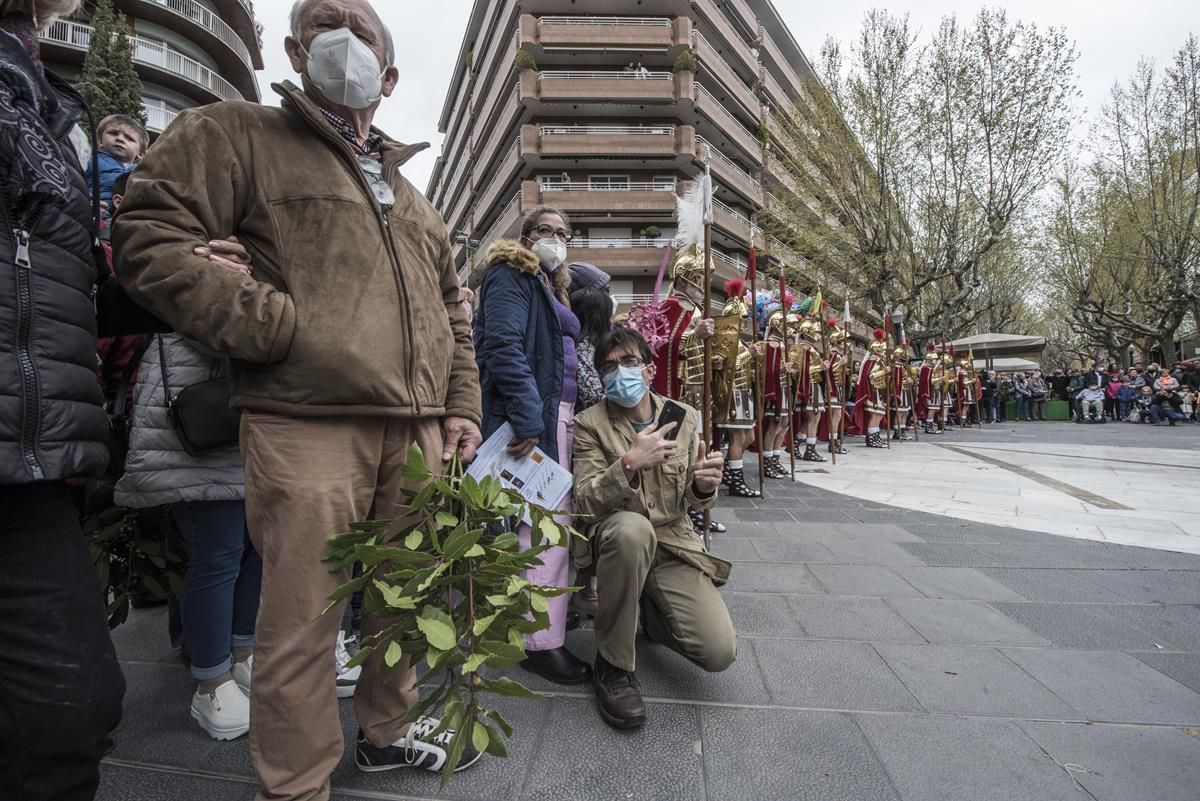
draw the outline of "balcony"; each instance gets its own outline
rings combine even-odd
[[[749,246],[753,237],[753,242],[757,247],[765,244],[761,233],[750,219],[721,201],[714,199],[713,204],[714,209],[713,218],[713,223],[729,233],[738,241]]]
[[[630,182],[610,186],[585,182],[568,182],[540,185],[535,181],[525,181],[522,188],[523,206],[525,210],[544,204],[558,207],[569,213],[596,214],[620,214],[626,216],[633,216],[645,214],[671,214],[675,208],[675,191],[673,185],[660,182]]]
[[[534,98],[544,102],[588,101],[666,104],[674,104],[682,99],[691,97],[692,76],[690,72],[673,73],[665,71],[651,72],[640,74],[619,70],[585,71],[549,70],[540,72],[527,71],[521,74],[522,96]]]
[[[705,138],[696,136],[695,159],[702,164],[709,153],[713,156],[710,163],[713,174],[723,186],[729,187],[757,206],[763,206],[763,188],[759,180],[719,150],[714,147]]]
[[[531,46],[545,52],[559,50],[597,50],[607,52],[665,52],[687,45],[691,31],[691,18],[596,16],[544,16],[539,18],[526,14],[521,16],[519,26],[522,44]]]
[[[711,141],[723,148],[737,148],[745,159],[754,163],[758,163],[761,151],[761,147],[754,133],[747,129],[744,124],[728,112],[722,103],[717,100],[703,85],[695,84],[695,109],[711,122],[715,130]]]
[[[789,61],[783,54],[774,40],[765,29],[760,29],[760,35],[763,41],[762,49],[767,58],[773,63],[776,72],[783,76],[783,87],[787,98],[791,98],[800,93],[802,89],[802,82],[798,74]]]
[[[732,62],[733,68],[746,74],[758,74],[758,62],[745,38],[737,31],[713,0],[691,0],[692,5],[708,25],[711,30],[711,43],[722,54],[722,58],[728,62]]]
[[[727,63],[724,55],[719,53],[699,31],[693,33],[695,53],[700,62],[702,70],[712,75],[721,86],[737,104],[739,113],[756,125],[761,118],[761,105],[759,100],[738,74]]]
[[[258,89],[254,71],[262,66],[261,55],[255,60],[250,49],[240,35],[217,14],[194,0],[138,0],[133,10],[138,18],[178,31],[200,46],[216,60],[223,75],[233,79],[242,96],[258,99]],[[187,21],[181,27],[180,20]]]
[[[524,163],[521,156],[518,143],[514,142],[504,157],[500,159],[496,169],[487,181],[476,185],[476,191],[466,193],[465,197],[474,195],[476,216],[486,215],[491,208],[500,201],[499,194],[506,189],[510,189],[514,181],[517,177]]]
[[[133,47],[133,60],[136,65],[153,74],[155,81],[207,103],[216,100],[243,100],[243,96],[232,84],[204,65],[163,44],[137,37],[129,37]],[[75,54],[80,64],[88,48],[93,30],[90,26],[59,19],[41,34],[42,42],[52,47],[62,47]]]
[[[515,235],[525,207],[521,193],[516,193],[499,213],[479,240],[480,244],[477,252],[477,265],[485,258],[488,249],[496,240],[508,238]],[[454,258],[457,259],[463,249],[463,245],[456,245],[453,251]]]
[[[570,244],[569,259],[593,264],[612,274],[655,274],[671,240],[664,238],[652,239],[576,238]]]
[[[175,110],[155,105],[142,105],[147,118],[147,129],[152,133],[158,134],[163,132],[178,115],[180,112]]]
[[[521,146],[523,155],[536,161],[543,159],[592,157],[603,158],[624,157],[669,160],[680,166],[690,160],[695,150],[695,136],[693,127],[655,124],[643,125],[538,125],[526,124],[521,128]]]

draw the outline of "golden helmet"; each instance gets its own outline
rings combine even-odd
[[[972,365],[969,359],[965,356],[960,358],[958,364],[960,368],[966,369],[970,369]]]
[[[941,360],[944,365],[949,366],[953,364],[953,357],[948,353],[941,353]]]
[[[889,350],[886,342],[877,340],[870,343],[868,350],[872,355],[878,357],[885,356]]]
[[[814,342],[820,340],[821,326],[816,320],[808,319],[799,323],[798,329],[800,336]]]
[[[843,328],[838,328],[834,327],[830,334],[830,341],[833,346],[839,347],[845,345],[849,338],[849,332]]]
[[[724,289],[728,297],[722,311],[722,316],[730,316],[749,317],[749,306],[744,295],[745,283],[744,279],[733,279],[725,283]]]
[[[780,307],[769,313],[766,320],[766,328],[782,334],[784,323],[784,310]]]
[[[702,289],[704,284],[705,266],[705,257],[703,249],[698,247],[693,247],[686,250],[678,252],[673,259],[671,267],[671,279],[676,280],[682,280]]]
[[[909,355],[907,346],[903,345],[896,345],[893,350],[893,355],[897,361],[907,361]]]
[[[924,361],[932,365],[936,365],[939,360],[939,355],[932,344],[930,344],[927,349],[926,353],[924,355]]]

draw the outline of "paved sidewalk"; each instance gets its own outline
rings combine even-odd
[[[333,778],[338,799],[480,799],[712,801],[1197,801],[1200,785],[1200,556],[1081,540],[894,508],[799,483],[771,482],[766,501],[723,500],[716,514],[731,530],[714,541],[715,552],[737,563],[724,593],[739,632],[739,659],[726,674],[706,675],[660,646],[643,645],[638,672],[650,704],[648,726],[636,733],[614,731],[601,722],[588,692],[557,692],[545,701],[505,703],[517,730],[508,760],[486,759],[438,794],[436,776],[402,772],[360,776],[347,756]],[[102,801],[248,801],[255,791],[245,740],[219,744],[207,738],[187,716],[192,683],[168,645],[162,612],[137,613],[115,636],[129,683],[125,719],[103,771]],[[590,630],[571,632],[570,644],[582,657],[594,655]],[[855,451],[836,471],[869,459],[881,466],[893,456]],[[1151,442],[1175,431],[1146,427],[1138,436]],[[348,740],[352,734],[351,703],[342,704]],[[1007,436],[971,434],[977,444]],[[1188,495],[1196,498],[1200,474],[1194,475]],[[962,445],[968,436],[948,435],[949,444]]]

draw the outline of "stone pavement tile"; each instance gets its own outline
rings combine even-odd
[[[754,547],[763,561],[792,563],[797,562],[803,562],[830,563],[838,561],[833,554],[826,546],[826,541],[809,541],[765,540],[753,539]]]
[[[803,637],[803,632],[785,596],[726,591],[722,593],[733,623],[739,637]]]
[[[1010,618],[1045,638],[1058,647],[1087,650],[1136,651],[1157,651],[1155,639],[1140,629],[1123,623],[1105,614],[1105,610],[1114,607],[1074,604],[1018,603],[992,602],[992,606]]]
[[[759,561],[760,558],[749,539],[736,539],[722,535],[711,540],[711,551],[714,555],[732,562]]]
[[[854,541],[903,542],[920,542],[924,540],[900,525],[893,523],[872,524],[868,523],[851,523],[847,524],[835,524],[833,538]]]
[[[343,703],[343,722],[346,729],[346,751],[332,778],[333,789],[351,796],[358,792],[365,796],[384,794],[400,798],[435,798],[441,801],[488,801],[517,798],[539,748],[555,714],[563,711],[559,703],[568,699],[525,700],[488,696],[483,703],[500,711],[514,728],[514,736],[508,743],[508,758],[500,759],[485,755],[476,765],[456,775],[444,790],[439,791],[439,775],[419,770],[399,770],[375,773],[361,773],[353,763],[353,744],[357,729],[352,713],[348,717],[344,711],[353,704]],[[607,727],[586,701],[571,699],[579,708],[573,719],[577,733],[608,731]]]
[[[794,594],[825,594],[826,590],[813,576],[806,565],[798,564],[760,562],[737,565],[733,570],[726,586],[729,591],[746,592],[760,592]]]
[[[933,543],[972,543],[995,544],[996,540],[972,527],[961,525],[932,525],[925,523],[912,524],[904,523],[904,529],[919,537],[926,542]]]
[[[688,801],[705,796],[698,707],[660,703],[648,705],[646,726],[632,731],[617,731],[605,725],[581,725],[581,721],[591,721],[597,717],[594,701],[570,698],[555,698],[549,711],[548,724],[540,738],[523,791],[519,796],[492,792],[491,799],[520,797],[524,801],[592,801],[596,799],[660,799],[664,801]]]
[[[196,686],[188,671],[178,664],[123,664],[122,666],[127,686],[121,723],[113,736],[115,746],[110,756],[119,759],[154,764],[184,767],[196,767],[215,751],[238,749],[238,743],[217,743],[190,718],[190,702]]]
[[[1022,721],[1017,724],[1060,764],[1082,767],[1083,771],[1071,771],[1075,778],[1097,801],[1131,801],[1135,799],[1153,799],[1157,801],[1195,801],[1200,791],[1200,739],[1173,728],[1110,726]]]
[[[926,709],[932,712],[1002,717],[1028,717],[1046,719],[1081,720],[1080,714],[1036,681],[995,648],[925,645],[876,644],[876,650]]]
[[[775,704],[826,709],[907,712],[921,712],[922,707],[870,645],[862,643],[804,640],[779,640],[761,639],[755,641],[755,651],[768,689]]]
[[[796,510],[792,512],[793,519],[802,523],[841,523],[854,522],[846,511],[831,506],[811,505],[803,510]]]
[[[1200,654],[1190,653],[1140,653],[1133,656],[1167,676],[1200,693]]]
[[[886,602],[931,643],[967,645],[1019,645],[1040,646],[1050,644],[1026,628],[1014,622],[983,602],[933,599],[890,599]]]
[[[935,717],[858,715],[856,719],[904,801],[1082,801],[1067,772],[1057,765],[1023,732],[1012,722]]]
[[[133,662],[161,662],[180,665],[176,649],[171,646],[168,630],[168,612],[165,606],[146,609],[131,609],[126,623],[120,626],[111,633],[112,640],[121,660]]]
[[[807,637],[826,639],[843,639],[864,642],[891,642],[924,643],[925,639],[920,635],[880,599],[837,596],[792,596],[787,599]]]
[[[249,801],[255,797],[256,784],[252,782],[209,778],[160,770],[142,769],[103,763],[100,770],[100,785],[95,797],[96,801],[201,801]]]
[[[1104,613],[1125,623],[1141,629],[1158,640],[1160,645],[1173,645],[1175,650],[1200,652],[1200,606],[1184,605],[1160,606],[1146,606],[1124,605],[1105,607]]]
[[[1129,546],[1107,545],[1107,547],[1117,550],[1121,557],[1121,566],[1130,569],[1151,569],[1184,570],[1195,571],[1200,570],[1200,555],[1189,553],[1180,553],[1166,550]]]
[[[1116,568],[1128,566],[1129,562],[1113,551],[1095,547],[1102,544],[1080,540],[1061,544],[1006,544],[974,546],[981,552],[993,558],[993,565],[999,567],[1030,568]]]
[[[980,572],[1019,593],[1032,601],[1058,603],[1118,603],[1122,601],[1121,597],[1085,579],[1077,572],[1056,569],[1020,568],[982,568]]]
[[[892,569],[926,597],[956,600],[1004,601],[1020,601],[1025,600],[1021,595],[993,580],[979,570],[962,567],[899,566]]]
[[[1003,652],[1041,683],[1092,721],[1200,725],[1200,694],[1165,676],[1130,655],[1112,652],[1092,652],[1061,650],[1005,648]]]
[[[997,564],[996,558],[981,552],[973,545],[954,543],[899,543],[900,547],[926,564],[932,566],[969,567],[990,566]]]
[[[835,595],[878,597],[923,597],[921,593],[892,569],[884,566],[860,565],[813,564],[808,568],[828,593]]]
[[[792,496],[771,495],[767,497],[754,500],[752,508],[765,509],[803,510],[810,507],[810,503],[798,497]]]
[[[770,509],[740,508],[734,510],[735,521],[752,522],[790,522],[794,520],[788,510],[775,508]]]
[[[723,539],[778,538],[784,535],[777,526],[794,526],[796,523],[780,524],[761,522],[731,521],[722,521],[727,523],[728,532],[716,534],[714,539]]]
[[[829,541],[824,544],[833,554],[835,563],[894,566],[899,565],[923,565],[924,561],[900,547],[909,543],[836,541]]]
[[[759,670],[755,647],[757,641],[743,636],[738,642],[737,660],[726,671],[710,674],[664,646],[638,639],[637,674],[643,694],[646,698],[717,702],[731,704],[762,705],[771,703],[762,675]],[[579,689],[591,692],[591,684]]]
[[[701,713],[708,801],[749,801],[753,799],[787,799],[791,801],[900,801],[853,719],[844,714],[781,710],[706,708]]]
[[[893,509],[848,509],[847,514],[856,521],[869,524],[895,524],[901,521],[916,520],[915,516],[906,515]]]

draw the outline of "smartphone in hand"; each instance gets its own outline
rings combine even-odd
[[[664,404],[663,408],[657,421],[656,427],[660,430],[668,423],[674,422],[676,425],[668,432],[664,435],[667,440],[675,440],[686,416],[686,411],[680,404],[667,400]]]

